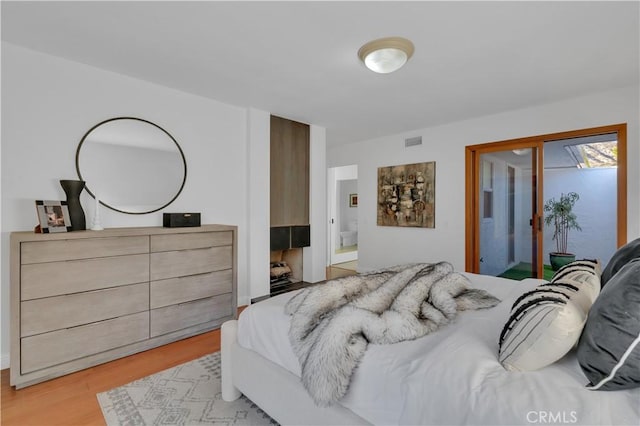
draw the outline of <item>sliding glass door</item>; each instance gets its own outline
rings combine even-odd
[[[552,198],[575,192],[581,197],[576,209],[582,229],[571,233],[567,251],[574,251],[577,258],[597,258],[605,265],[616,248],[626,243],[626,196],[626,124],[614,125],[470,146],[466,147],[466,271],[517,279],[536,277],[549,279],[553,273],[549,263],[549,254],[558,251],[552,225],[544,226],[544,204]]]
[[[544,264],[556,264],[548,257],[550,253],[560,252],[565,261],[582,258],[599,259],[605,266],[617,248],[617,213],[618,195],[616,190],[619,167],[619,146],[617,132],[558,139],[544,141],[544,203],[558,201],[570,195],[576,199],[572,211],[578,228],[571,227],[554,239],[554,227],[551,223],[546,228],[544,234]]]

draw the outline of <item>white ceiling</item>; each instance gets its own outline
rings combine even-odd
[[[328,145],[354,142],[528,106],[639,83],[639,2],[628,2],[362,2],[211,2],[121,2],[2,2],[2,39],[8,42],[235,105],[262,109],[277,115],[326,127]],[[381,75],[367,70],[357,59],[357,51],[364,42],[387,36],[403,36],[414,41],[416,52],[407,65],[396,73]]]

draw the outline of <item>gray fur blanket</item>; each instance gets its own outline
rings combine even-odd
[[[501,301],[483,290],[469,288],[469,280],[464,275],[454,272],[452,265],[446,262],[434,264],[412,264],[331,280],[326,283],[306,288],[293,297],[285,307],[285,312],[292,316],[289,334],[290,341],[301,365],[303,384],[318,406],[327,406],[338,400],[347,392],[352,374],[367,348],[368,343],[389,344],[418,338],[436,330],[455,318],[458,311],[493,307]]]

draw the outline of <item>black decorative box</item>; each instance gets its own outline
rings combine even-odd
[[[163,227],[173,228],[174,227],[197,227],[201,226],[200,213],[163,213]]]

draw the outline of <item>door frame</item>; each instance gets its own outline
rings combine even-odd
[[[327,168],[327,195],[328,217],[329,218],[327,230],[327,267],[337,264],[357,260],[358,258],[358,250],[340,254],[334,253],[340,237],[339,232],[340,221],[338,219],[339,214],[338,209],[339,200],[338,199],[338,186],[340,181],[345,180],[358,180],[358,164],[349,164],[351,165],[330,167]],[[345,175],[345,170],[350,170]]]
[[[612,133],[617,133],[618,164],[617,177],[617,243],[618,247],[627,243],[627,123],[620,123],[611,125],[554,133],[480,144],[465,146],[465,271],[479,274],[480,243],[479,238],[480,225],[479,220],[479,175],[480,171],[479,162],[481,154],[499,151],[528,148],[537,148],[537,155],[532,157],[532,179],[538,194],[543,190],[543,169],[544,143],[562,139],[566,139]],[[533,223],[532,232],[535,244],[534,260],[543,258],[542,245],[543,219],[542,215],[543,203],[542,197],[534,193],[532,204],[536,206],[533,218]],[[535,262],[537,266],[536,271],[536,277],[543,277],[543,262]]]

